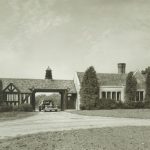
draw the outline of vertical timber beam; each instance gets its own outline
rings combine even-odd
[[[61,98],[61,111],[63,111],[63,92],[60,92]]]
[[[67,109],[67,97],[68,93],[66,89],[64,92],[64,98],[63,96],[64,102],[64,110]]]
[[[67,107],[66,108],[67,100],[67,90],[63,90],[65,91],[61,92],[61,110],[64,111]]]
[[[35,92],[33,90],[31,97],[31,104],[33,108],[34,111],[35,109]]]

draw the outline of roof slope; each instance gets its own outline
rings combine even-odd
[[[0,78],[0,81],[1,79],[3,85],[3,89],[4,89],[11,83],[12,83],[23,93],[31,93],[31,92],[30,88],[31,90],[34,86],[35,89],[55,89],[57,90],[62,89],[66,89],[70,88],[69,93],[76,93],[75,85],[74,84],[73,80],[56,80],[40,79],[25,79],[9,78]]]
[[[126,84],[126,80],[127,74],[119,74],[105,73],[97,73],[97,77],[101,86],[122,86]],[[77,72],[77,76],[79,77],[80,84],[81,83],[84,75],[84,72]]]

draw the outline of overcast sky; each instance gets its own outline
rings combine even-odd
[[[127,71],[142,69],[150,65],[150,0],[0,0],[0,77],[36,78],[44,78],[45,74],[45,70],[49,65],[53,71],[53,77],[56,79],[72,79],[76,71],[84,71],[88,66],[93,65],[97,72],[117,72],[117,63],[122,62],[127,63]]]

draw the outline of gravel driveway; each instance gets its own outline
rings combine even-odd
[[[150,119],[141,119],[121,118],[104,117],[94,116],[85,116],[74,114],[72,114],[68,112],[41,112],[37,115],[26,118],[23,119],[10,121],[0,122],[0,138],[3,139],[1,138],[13,137],[18,135],[22,135],[34,133],[49,131],[57,131],[66,130],[77,129],[96,128],[108,127],[125,126],[150,126]]]

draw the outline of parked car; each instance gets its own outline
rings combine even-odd
[[[54,104],[52,100],[43,100],[39,106],[39,111],[41,111],[45,109],[45,106],[51,105],[49,106],[54,106]]]
[[[54,107],[49,105],[45,105],[44,111],[46,112],[50,112],[54,111],[57,112],[58,110],[57,106]]]

